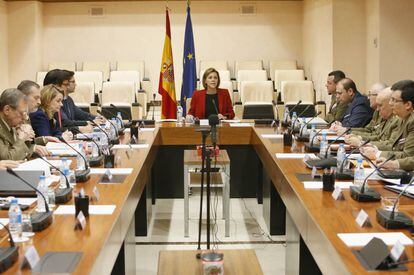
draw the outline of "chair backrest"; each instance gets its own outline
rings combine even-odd
[[[239,70],[237,76],[237,82],[246,81],[267,81],[267,72],[264,70]]]
[[[42,72],[37,72],[36,79],[36,83],[41,86],[43,86],[43,82],[47,73],[48,72],[40,71]]]
[[[101,71],[76,71],[75,74],[75,78],[76,82],[93,82],[94,84],[95,89],[95,93],[99,93],[102,89],[103,77],[103,75]]]
[[[143,61],[118,61],[117,64],[117,71],[138,71],[139,73],[140,79],[138,80],[142,81],[145,76],[145,62]]]
[[[116,82],[123,81],[130,81],[134,82],[135,86],[135,90],[136,92],[139,88],[140,90],[140,75],[139,71],[111,71],[110,74],[110,81],[118,81]]]
[[[240,97],[242,104],[251,103],[251,102],[270,103],[271,105],[273,98],[273,85],[272,81],[241,81],[241,87],[239,91],[240,93]]]
[[[77,82],[76,85],[75,92],[71,94],[70,95],[76,104],[88,104],[88,105],[94,102],[95,98],[95,86],[93,82]]]
[[[76,63],[74,62],[52,62],[48,64],[48,71],[55,69],[59,69],[72,71],[76,71]]]
[[[221,81],[220,83],[220,87],[218,88],[227,89],[229,92],[229,94],[233,104],[234,104],[233,89],[233,85],[231,81]]]
[[[135,85],[133,81],[111,81],[103,83],[102,96],[102,106],[107,105],[113,104],[117,106],[128,106],[132,105],[135,101]]]
[[[274,79],[275,73],[275,70],[297,70],[297,65],[296,60],[279,60],[275,61],[270,61],[269,64],[269,71],[270,77],[273,81]]]
[[[302,70],[275,70],[275,78],[274,76],[275,86],[276,89],[279,93],[281,90],[281,82],[284,81],[301,81],[305,80],[304,71]]]
[[[209,60],[200,60],[200,66],[199,70],[200,74],[199,75],[200,79],[202,77],[202,73],[201,72],[205,72],[204,71],[209,68],[213,68],[219,71],[220,70],[224,70],[222,71],[228,70],[228,65],[227,61]]]
[[[101,71],[103,75],[103,80],[106,81],[109,79],[110,66],[110,62],[102,61],[84,61],[83,64],[82,70],[85,71]]]
[[[253,60],[251,61],[236,61],[235,64],[235,71],[234,69],[235,74],[233,74],[237,77],[239,69],[240,70],[263,70],[263,64],[262,60]]]
[[[219,74],[221,82],[222,81],[230,81],[231,79],[230,75],[230,71],[228,70],[217,70]],[[205,70],[201,70],[200,73],[200,81],[202,81],[202,78],[204,74]]]
[[[302,100],[302,104],[314,104],[315,100],[314,89],[312,81],[282,81],[281,86],[281,97],[282,101],[286,104],[292,104],[290,103],[296,104],[300,100]]]

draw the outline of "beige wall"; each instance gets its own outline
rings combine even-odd
[[[379,13],[379,0],[366,0],[366,64],[366,87],[369,88],[373,84],[381,81],[380,77],[379,56],[379,24],[380,20]]]
[[[97,4],[89,3],[44,3],[43,69],[47,68],[47,64],[52,61],[61,61],[72,60],[78,62],[86,60],[107,60],[114,63],[118,60],[138,59],[146,61],[146,75],[152,79],[154,88],[158,86],[158,77],[160,68],[161,56],[165,32],[165,2],[161,1],[147,2],[112,2],[98,3],[106,9],[106,15],[102,18],[91,18],[88,14],[88,9]],[[192,6],[192,16],[195,39],[196,57],[198,61],[203,59],[228,60],[231,66],[235,60],[276,59],[297,59],[302,64],[302,2],[257,1],[257,14],[253,16],[240,16],[239,11],[239,1],[193,1]],[[177,2],[170,1],[169,6],[172,10],[170,15],[172,31],[172,41],[177,83],[181,83],[182,57],[185,22],[185,1]]]
[[[9,32],[8,36],[9,58],[9,86],[16,86],[22,79],[35,79],[36,72],[41,69],[42,35],[43,30],[42,17],[42,3],[35,1],[26,1],[22,2],[8,2],[8,26]]]
[[[333,67],[333,55],[332,10],[332,0],[305,0],[303,7],[303,61],[305,72],[309,80],[313,80],[317,94],[317,100],[329,101],[329,97],[326,92],[325,85],[326,77]]]
[[[380,0],[380,13],[379,11],[380,22],[380,78],[384,81],[390,84],[402,79],[414,79],[414,36],[412,12],[414,9],[414,1],[410,0],[395,0],[391,1],[387,0]]]
[[[8,41],[7,33],[8,35],[7,14],[7,4],[4,0],[0,0],[0,92],[1,92],[8,87],[8,44],[7,39]]]

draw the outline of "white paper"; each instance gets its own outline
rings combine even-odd
[[[316,158],[316,155],[314,154],[295,153],[294,153],[276,153],[276,158],[285,159],[302,159],[306,156],[309,156],[309,158]]]
[[[360,246],[364,246],[375,237],[383,240],[386,245],[395,245],[398,240],[404,245],[413,245],[413,241],[411,239],[401,232],[389,232],[385,233],[379,232],[374,233],[341,233],[337,234],[340,239],[349,247]]]
[[[223,119],[225,120],[221,120],[221,122],[228,123],[239,123],[242,121],[240,120],[233,120]]]
[[[366,223],[369,218],[368,214],[362,209],[361,209],[356,219],[356,223],[361,227],[363,227],[365,223]]]
[[[56,167],[60,169],[60,168],[62,161],[60,160],[46,160],[50,163]],[[68,166],[70,166],[72,162],[72,160],[68,159],[66,161]]]
[[[132,173],[133,169],[133,168],[96,168],[90,168],[90,174],[106,174],[104,173],[108,170],[110,170],[111,174],[116,175],[128,175]]]
[[[337,187],[341,189],[349,189],[351,185],[352,187],[353,183],[354,182],[342,182],[338,181],[336,182],[335,183],[335,188]]]
[[[333,196],[334,200],[338,200],[343,197],[342,191],[341,188],[340,188],[336,186],[335,187],[335,188],[332,194],[332,198]]]
[[[401,256],[403,253],[405,249],[404,245],[399,241],[397,241],[391,250],[390,253],[391,258],[395,261],[398,261]]]
[[[50,176],[50,167],[47,163],[40,159],[35,159],[25,162],[21,163],[18,167],[13,169],[15,171],[43,171],[46,177]]]
[[[81,211],[80,211],[77,216],[77,220],[79,223],[82,229],[83,230],[86,226],[86,219],[83,212]]]
[[[314,118],[312,117],[306,117],[305,119],[306,123],[310,121],[311,119],[313,120],[309,123],[312,124],[320,124],[327,125],[328,123],[323,119],[319,117]]]
[[[199,123],[200,121],[200,126],[209,126],[209,122],[208,119],[200,119]]]
[[[250,127],[254,125],[251,123],[232,123],[231,122],[230,127]]]
[[[388,186],[388,188],[392,189],[398,192],[404,191],[402,190],[407,186],[405,185],[396,186],[398,185],[394,186]],[[406,191],[403,193],[408,193],[412,195],[414,195],[414,186],[409,186],[411,187],[408,187]]]
[[[154,132],[155,130],[155,128],[140,128],[140,132]]]
[[[262,138],[273,139],[283,139],[283,134],[262,134],[262,136],[261,134]]]
[[[70,149],[52,149],[48,151],[50,152],[52,156],[70,157],[74,157],[77,156],[77,153],[74,151]]]
[[[304,188],[307,189],[322,189],[323,187],[323,182],[319,181],[304,181],[303,184],[304,184]]]
[[[117,144],[119,145],[114,145],[112,148],[112,150],[117,149],[144,149],[149,147],[149,144],[130,144],[132,145],[124,144]]]
[[[29,206],[36,202],[37,200],[37,198],[17,198],[18,202],[18,204],[26,205],[30,205]]]
[[[112,215],[116,207],[115,205],[89,205],[89,214],[92,215]],[[60,205],[53,213],[57,215],[74,215],[75,213],[75,206],[73,205]]]
[[[56,175],[51,175],[47,177],[46,176],[45,182],[47,186],[49,186],[53,183],[55,182],[59,182],[60,181],[60,177]]]
[[[1,222],[0,226],[0,230],[3,229],[3,225],[6,226],[8,225],[9,221],[9,219],[7,218],[0,218],[0,224]]]

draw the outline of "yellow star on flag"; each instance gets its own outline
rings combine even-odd
[[[193,54],[190,53],[187,55],[188,59],[193,59]]]

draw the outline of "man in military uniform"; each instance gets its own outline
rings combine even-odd
[[[329,123],[335,121],[341,121],[346,111],[348,104],[342,103],[338,100],[340,99],[336,97],[337,83],[341,80],[345,78],[345,74],[341,71],[340,70],[336,70],[329,73],[328,76],[326,86],[328,94],[331,95],[331,101],[329,109],[327,114],[325,118],[325,120],[329,122]]]
[[[34,151],[41,155],[47,155],[47,151],[43,146],[35,145],[31,143],[34,137],[34,133],[23,128],[23,129],[19,127],[27,117],[27,105],[24,94],[17,89],[8,89],[3,92],[0,97],[0,160],[23,160],[28,157],[30,157]]]
[[[398,118],[391,136],[388,140],[374,141],[367,146],[360,149],[362,153],[373,159],[378,158],[380,163],[393,154],[396,156],[397,160],[388,162],[385,167],[401,166],[401,159],[414,156],[414,116],[413,112],[414,108],[414,81],[410,80],[403,80],[396,83],[391,87],[392,93],[390,100],[390,104],[393,110],[393,112]]]

